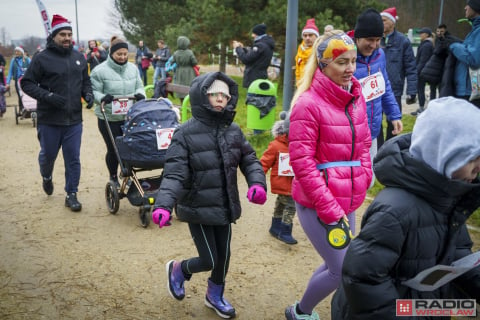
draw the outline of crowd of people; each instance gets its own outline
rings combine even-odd
[[[296,214],[304,233],[323,262],[313,273],[300,299],[285,308],[285,319],[320,319],[314,308],[333,292],[331,319],[394,319],[397,314],[395,299],[474,299],[480,303],[480,266],[474,268],[437,289],[425,292],[405,283],[422,271],[440,264],[449,264],[472,253],[472,243],[465,225],[467,219],[480,205],[480,137],[474,134],[480,121],[480,99],[471,99],[472,86],[468,70],[480,68],[480,0],[468,0],[464,13],[472,24],[472,30],[463,41],[449,34],[444,24],[438,25],[435,34],[426,26],[419,31],[421,42],[415,57],[409,38],[396,30],[398,16],[394,6],[381,12],[368,8],[358,15],[354,30],[346,32],[327,25],[321,35],[313,18],[306,21],[295,60],[296,91],[289,110],[272,128],[273,140],[262,155],[258,156],[239,126],[234,121],[239,95],[237,83],[223,72],[196,73],[197,62],[188,37],[178,36],[176,50],[172,52],[163,39],[153,54],[140,39],[133,64],[128,61],[129,45],[125,39],[114,35],[105,45],[91,39],[84,54],[74,49],[71,23],[60,15],[54,15],[46,47],[29,59],[21,46],[15,47],[4,89],[8,89],[11,79],[37,101],[37,134],[40,147],[38,158],[43,190],[49,196],[54,190],[52,175],[58,153],[62,148],[65,170],[65,206],[76,212],[83,208],[77,196],[80,179],[80,149],[83,127],[82,109],[94,107],[100,134],[106,145],[105,162],[111,181],[118,186],[118,160],[107,126],[114,136],[121,136],[126,113],[115,113],[115,96],[132,96],[137,101],[145,99],[148,67],[155,63],[153,82],[167,78],[168,63],[177,65],[173,82],[188,86],[192,118],[175,130],[166,156],[162,179],[152,210],[152,221],[161,228],[169,226],[173,211],[187,224],[199,256],[166,261],[168,292],[176,300],[184,300],[186,283],[195,273],[210,272],[206,287],[205,304],[223,318],[236,317],[236,310],[224,296],[231,255],[232,226],[242,215],[237,176],[239,168],[248,183],[247,200],[262,206],[267,200],[267,174],[270,170],[270,190],[277,195],[269,234],[290,246],[298,242],[292,235],[293,220]],[[236,54],[245,65],[243,87],[248,88],[256,79],[268,79],[267,71],[276,45],[264,22],[251,28],[253,46],[248,48],[238,41],[232,43]],[[417,117],[412,133],[402,134],[402,102],[406,82],[407,105],[418,99],[419,107],[413,114]],[[358,229],[355,223],[356,211],[362,204],[375,178],[385,187],[369,206]],[[386,138],[381,123],[385,113],[388,122]],[[430,99],[424,94],[427,82],[430,86]]]

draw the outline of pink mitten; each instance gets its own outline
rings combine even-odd
[[[247,193],[247,197],[249,201],[258,204],[262,205],[266,202],[267,198],[265,189],[262,186],[258,185],[254,185],[249,188],[249,189]]]
[[[161,228],[165,226],[170,219],[170,212],[166,210],[161,208],[156,208],[152,213],[152,221],[160,227],[158,228]]]

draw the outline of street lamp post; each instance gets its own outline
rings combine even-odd
[[[79,39],[79,32],[78,15],[77,4],[77,0],[75,0],[75,8],[76,22],[76,26],[77,42],[77,46],[81,45],[80,44]]]

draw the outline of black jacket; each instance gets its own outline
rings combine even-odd
[[[270,65],[275,45],[273,38],[268,35],[266,35],[255,41],[253,47],[248,49],[246,48],[236,48],[236,52],[239,58],[245,66],[243,81],[243,87],[248,88],[252,82],[258,79],[268,79],[268,75],[267,70]]]
[[[416,60],[417,74],[419,77],[421,72],[430,58],[432,56],[434,47],[433,46],[432,40],[431,38],[427,38],[421,42],[417,50]]]
[[[82,122],[82,103],[81,98],[88,94],[92,95],[92,90],[86,60],[82,54],[72,49],[69,50],[58,47],[51,39],[47,44],[47,48],[34,56],[29,67],[21,81],[22,88],[25,93],[37,100],[37,118],[38,124],[57,125],[62,126],[78,124]],[[66,101],[63,107],[59,108],[51,105],[46,101],[47,97],[51,92],[58,95],[62,96]]]
[[[236,221],[241,216],[241,209],[237,179],[238,166],[246,179],[249,186],[256,184],[263,186],[266,191],[266,179],[260,162],[257,158],[255,152],[246,139],[238,125],[232,122],[235,114],[235,109],[238,99],[238,88],[235,82],[221,72],[203,74],[192,81],[189,94],[192,111],[192,118],[182,125],[175,131],[170,145],[167,151],[162,182],[156,200],[155,207],[160,207],[171,211],[177,202],[176,213],[179,219],[190,223],[210,225],[225,225]],[[209,103],[206,91],[215,79],[219,79],[227,83],[232,97],[223,112],[214,111]]]
[[[375,158],[374,163],[375,176],[387,187],[379,193],[364,215],[360,233],[351,243],[344,260],[342,274],[342,283],[332,299],[332,320],[346,319],[350,320],[361,319],[396,319],[396,299],[433,299],[466,298],[458,295],[458,288],[470,298],[480,300],[480,267],[475,268],[436,290],[429,292],[421,292],[402,285],[402,281],[415,277],[419,272],[438,264],[450,264],[454,261],[471,253],[472,244],[466,228],[465,221],[480,204],[480,182],[469,183],[448,179],[424,163],[412,157],[409,152],[411,133],[391,140],[383,146]],[[417,317],[411,319],[426,319]]]

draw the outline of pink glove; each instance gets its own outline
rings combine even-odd
[[[170,224],[167,224],[170,219],[170,212],[166,210],[161,208],[156,208],[152,213],[152,221],[160,227],[158,228],[161,228],[167,225],[167,226]]]
[[[266,202],[267,198],[265,189],[262,186],[258,185],[254,185],[249,188],[249,189],[247,193],[247,197],[249,201],[258,204],[262,205]]]

